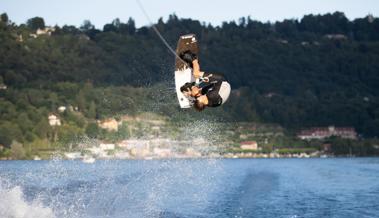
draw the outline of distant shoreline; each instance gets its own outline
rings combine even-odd
[[[97,161],[146,161],[167,160],[196,160],[217,159],[223,159],[227,160],[238,159],[346,159],[367,158],[379,158],[379,156],[334,156],[330,155],[332,156],[320,157],[322,156],[316,157],[178,157],[156,158],[127,158],[129,159],[123,158],[114,158],[104,159],[105,158],[94,159]],[[53,158],[49,159],[43,159],[39,160],[29,159],[0,159],[0,161],[47,161],[56,160],[63,161],[84,162],[83,159],[66,159],[68,158],[56,159]]]

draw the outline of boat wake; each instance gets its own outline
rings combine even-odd
[[[7,218],[55,218],[55,216],[52,209],[45,207],[39,199],[36,199],[30,202],[28,202],[25,198],[21,188],[18,186],[11,188],[7,188],[0,184],[0,217]]]
[[[204,217],[204,211],[208,208],[214,193],[217,193],[217,187],[214,183],[222,168],[218,160],[212,159],[195,160],[173,159],[174,160],[128,161],[97,161],[93,164],[88,165],[79,161],[64,161],[56,160],[44,162],[13,162],[8,164],[13,166],[2,172],[0,166],[0,218],[99,218],[107,217],[111,218],[158,217]]]

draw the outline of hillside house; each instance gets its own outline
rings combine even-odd
[[[61,113],[65,112],[67,108],[64,106],[60,106],[59,108],[58,106],[58,111]]]
[[[296,136],[299,138],[304,140],[319,139],[323,139],[328,138],[334,136],[343,138],[348,139],[357,139],[357,134],[354,128],[352,127],[338,127],[331,126],[327,127],[316,127],[308,129],[303,130]]]
[[[48,117],[49,125],[52,126],[61,126],[61,120],[54,114],[50,114]]]
[[[39,36],[44,35],[51,36],[52,33],[55,32],[55,28],[51,27],[47,27],[44,29],[37,29],[36,33],[32,33],[28,35],[33,38],[37,38]]]
[[[118,131],[118,122],[113,118],[109,118],[111,119],[107,119],[102,121],[98,121],[98,124],[100,128],[105,129],[109,131]]]
[[[55,28],[51,27],[47,27],[44,29],[37,29],[36,34],[37,36],[42,35],[46,35],[51,36],[51,35],[55,30]]]
[[[258,145],[256,141],[244,141],[240,143],[240,145],[241,149],[246,150],[256,150],[258,149]]]

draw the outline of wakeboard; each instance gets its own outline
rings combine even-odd
[[[179,58],[181,54],[188,51],[198,56],[199,49],[196,37],[194,34],[189,34],[181,36],[180,37],[177,45],[176,52],[177,55],[175,61],[175,83],[178,100],[181,108],[191,108],[191,103],[189,99],[183,95],[183,94],[180,90],[181,86],[188,82],[193,82],[196,80],[193,76],[192,68],[189,67],[183,60]]]

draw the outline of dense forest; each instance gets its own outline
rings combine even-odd
[[[35,17],[20,25],[15,25],[5,13],[0,17],[0,144],[10,145],[13,139],[23,142],[30,142],[40,139],[52,138],[54,134],[47,122],[47,114],[56,112],[61,105],[76,107],[76,111],[64,114],[67,125],[59,130],[61,135],[89,134],[95,120],[118,114],[135,114],[142,111],[150,111],[167,115],[182,113],[186,116],[201,118],[205,116],[221,117],[225,121],[250,121],[266,123],[277,123],[294,132],[304,127],[319,126],[352,126],[364,137],[379,137],[379,19],[370,15],[364,18],[349,20],[340,12],[322,15],[306,15],[300,20],[286,20],[274,23],[264,23],[243,17],[237,21],[225,22],[220,26],[214,26],[189,19],[183,19],[171,14],[166,22],[160,18],[155,25],[173,48],[179,36],[188,33],[195,33],[198,37],[201,49],[199,57],[202,70],[223,73],[230,81],[234,90],[232,98],[223,108],[201,114],[191,111],[179,111],[173,91],[173,74],[174,58],[149,25],[137,29],[132,18],[125,22],[116,19],[98,30],[88,21],[84,21],[82,27],[64,26],[46,27],[43,17]]]

